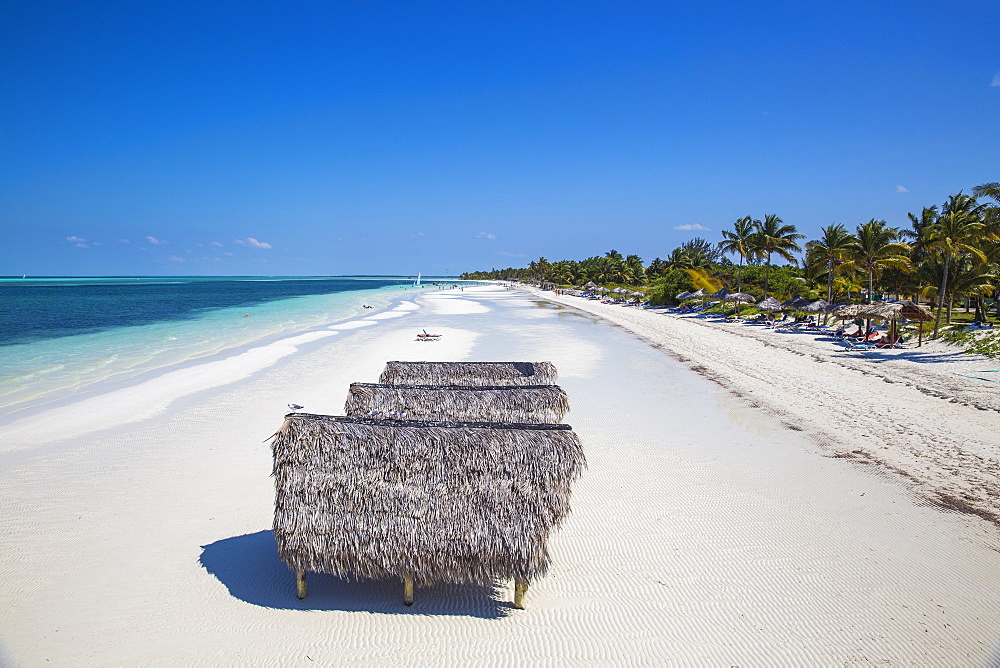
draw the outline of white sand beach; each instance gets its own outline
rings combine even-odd
[[[1000,666],[1000,553],[996,384],[966,377],[998,366],[991,360],[959,358],[936,344],[867,358],[844,355],[826,341],[566,298],[485,285],[460,292],[426,290],[361,318],[220,359],[211,359],[1,423],[0,665],[335,665]],[[553,567],[529,592],[525,611],[511,608],[512,584],[418,588],[413,607],[403,606],[399,581],[349,582],[311,575],[309,597],[297,600],[294,575],[278,558],[271,530],[274,496],[268,438],[280,427],[290,401],[314,413],[341,414],[351,381],[374,382],[388,360],[546,360],[555,363],[572,408],[566,419],[582,440],[589,468],[574,487],[571,516],[550,541]],[[417,342],[421,329],[443,334],[438,342]]]
[[[696,371],[769,412],[789,428],[805,432],[835,455],[882,467],[908,480],[917,493],[935,504],[976,513],[1000,525],[1000,378],[989,378],[1000,369],[1000,361],[966,353],[941,341],[909,342],[902,348],[853,353],[826,335],[726,322],[695,315],[680,315],[661,310],[626,307],[525,288],[540,296],[598,315],[641,336]]]

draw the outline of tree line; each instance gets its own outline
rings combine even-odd
[[[691,239],[674,249],[664,258],[657,257],[646,266],[638,255],[623,255],[616,250],[582,260],[549,261],[542,256],[525,267],[465,273],[462,278],[473,280],[522,280],[568,287],[592,281],[601,285],[618,285],[647,291],[653,304],[675,304],[675,296],[683,291],[728,289],[760,296],[823,298],[830,302],[872,300],[883,294],[933,302],[938,307],[934,330],[937,336],[945,310],[950,323],[952,304],[959,299],[973,299],[977,320],[986,321],[988,298],[1000,314],[1000,183],[992,182],[952,195],[940,206],[923,207],[919,213],[909,213],[907,226],[893,227],[884,220],[872,219],[849,230],[840,223],[821,228],[819,238],[801,243],[806,237],[773,213],[758,219],[743,216],[722,232],[722,240],[713,243],[701,238]]]

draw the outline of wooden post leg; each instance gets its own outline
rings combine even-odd
[[[525,601],[528,589],[528,585],[527,581],[520,579],[515,579],[514,607],[518,609],[525,609]]]
[[[405,605],[409,606],[413,604],[414,598],[414,584],[412,576],[408,575],[403,576],[404,593],[403,600]]]
[[[306,575],[305,571],[296,571],[297,581],[297,595],[298,599],[303,599],[307,596]]]

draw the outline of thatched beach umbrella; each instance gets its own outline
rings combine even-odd
[[[809,305],[811,303],[809,301],[800,296],[797,296],[784,302],[783,307],[798,310],[802,310],[804,307]]]
[[[808,313],[814,313],[818,315],[820,312],[825,314],[829,303],[823,299],[819,299],[806,305],[801,310]],[[825,324],[826,317],[824,314],[824,326]]]
[[[849,319],[856,320],[866,319],[865,331],[865,335],[869,335],[871,328],[871,320],[875,319],[894,320],[893,310],[895,310],[891,304],[879,303],[867,303],[865,304],[850,304],[838,306],[833,310],[833,314],[838,318],[845,321]]]
[[[783,310],[783,306],[778,300],[773,297],[768,297],[756,305],[756,307],[761,310],[771,311],[774,312]]]
[[[683,291],[675,296],[675,300],[682,301],[692,298],[692,294],[687,291]]]
[[[389,361],[379,379],[379,383],[405,385],[449,385],[472,386],[534,385],[547,385],[556,383],[558,373],[551,362],[417,362]]]
[[[582,286],[582,289],[589,291],[596,290],[598,286],[592,281],[588,281],[587,283]]]
[[[821,313],[825,312],[830,303],[823,299],[819,299],[806,305],[800,309],[807,312],[816,313]]]
[[[900,313],[902,309],[902,305],[897,302],[870,303],[861,311],[861,315],[867,319],[877,319],[889,321],[889,341],[895,342],[896,338],[897,322]]]
[[[859,309],[859,316],[868,319],[893,320],[897,317],[902,307],[897,303],[877,303],[863,304],[861,309]]]
[[[862,310],[865,305],[859,304],[842,304],[833,309],[832,313],[837,318],[842,320],[857,319]]]
[[[753,303],[755,299],[753,296],[747,293],[738,292],[727,294],[723,299],[724,302],[731,302],[734,306],[734,315],[737,313],[739,304]]]
[[[921,322],[933,320],[933,316],[930,311],[909,301],[899,301],[865,304],[859,311],[859,316],[868,319],[878,319],[890,321],[890,329],[889,340],[894,341],[896,337],[897,322],[900,317]],[[918,326],[918,347],[922,345],[922,328]]]
[[[296,572],[299,598],[306,597],[306,572],[321,572],[344,578],[369,579],[400,578],[404,584],[404,603],[412,603],[414,584],[427,585],[436,582],[489,584],[496,580],[515,580],[515,606],[522,607],[529,582],[545,574],[550,564],[546,540],[569,512],[570,486],[587,465],[579,440],[567,425],[428,422],[366,419],[290,413],[272,441],[276,495],[273,531],[280,557]]]
[[[859,304],[840,304],[831,308],[831,312],[833,316],[841,320],[855,320],[859,318],[859,315],[865,305]],[[860,321],[858,324],[859,330],[861,326]]]
[[[417,420],[449,420],[469,422],[556,423],[561,421],[569,409],[567,394],[558,385],[506,386],[434,386],[351,383],[345,410],[346,416]]]

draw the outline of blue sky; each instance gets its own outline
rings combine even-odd
[[[852,227],[874,217],[902,227],[908,213],[984,182],[1000,180],[1000,2],[875,2],[806,3],[534,2],[59,2],[7,0],[0,12],[0,275],[315,275],[374,273],[428,274],[526,265],[532,258],[581,259],[613,248],[651,260],[696,235],[713,241],[740,216],[776,213],[811,238],[834,221]]]

